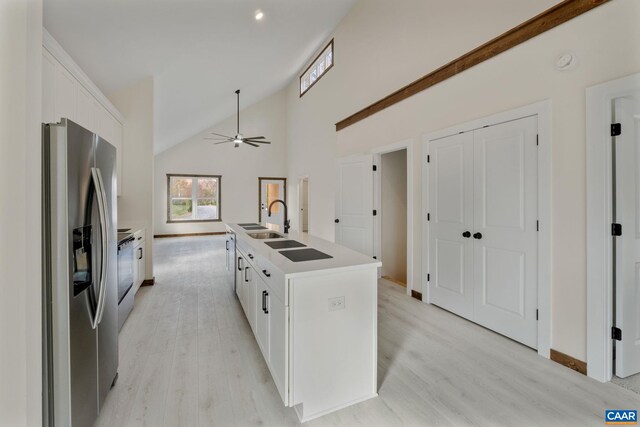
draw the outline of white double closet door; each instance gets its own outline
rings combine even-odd
[[[428,247],[430,281],[428,291],[429,302],[531,347],[537,347],[537,116],[532,116],[435,140],[429,143],[429,209],[430,213]]]

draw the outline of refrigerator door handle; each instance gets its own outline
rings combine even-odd
[[[108,230],[109,226],[106,211],[107,201],[100,169],[92,167],[91,171],[97,196],[97,201],[100,220],[101,246],[101,253],[102,259],[101,261],[99,294],[98,299],[96,314],[92,323],[92,328],[96,329],[102,318],[104,311],[106,288],[108,265]]]

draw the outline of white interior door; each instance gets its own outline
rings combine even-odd
[[[286,182],[284,178],[260,178],[260,222],[274,224],[282,226],[284,225],[284,206],[280,203],[274,204],[272,208],[272,214],[270,218],[268,215],[268,206],[274,201],[280,199],[286,202],[285,183]]]
[[[529,117],[435,140],[429,143],[428,203],[430,216],[428,234],[429,284],[427,297],[430,302],[531,347],[537,346],[537,117]]]
[[[369,256],[373,256],[373,155],[360,155],[339,159],[336,163],[336,210],[335,239],[337,243]]]
[[[428,301],[468,319],[473,319],[473,242],[471,238],[473,231],[473,134],[469,132],[440,139],[430,143],[429,152],[430,159],[429,174],[429,208],[430,212],[429,231],[429,263],[430,279],[428,291]]]
[[[474,250],[474,317],[476,322],[482,325],[533,348],[537,347],[537,146],[537,118],[534,116],[480,129],[474,131],[474,226],[473,230]]]
[[[619,377],[626,377],[640,372],[640,167],[640,104],[630,99],[622,98],[614,100],[615,121],[622,125],[622,133],[615,138],[615,222],[622,224],[622,236],[615,237],[615,266],[616,270],[615,287],[615,326],[622,330],[622,340],[616,342],[615,361],[615,374]]]

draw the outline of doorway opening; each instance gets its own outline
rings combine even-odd
[[[380,154],[377,162],[376,168],[379,173],[379,184],[377,189],[380,211],[378,215],[379,243],[379,258],[383,264],[380,271],[381,277],[406,288],[407,284],[407,243],[408,239],[407,232],[407,196],[408,182],[407,148]]]
[[[412,178],[413,150],[413,140],[406,140],[376,149],[373,153],[373,206],[374,210],[373,223],[373,237],[374,257],[382,261],[382,266],[378,272],[380,277],[406,288],[407,295],[421,299],[421,288],[414,289],[413,238],[414,233],[413,224],[413,182]]]
[[[305,178],[300,179],[298,187],[299,199],[299,226],[301,232],[308,232],[309,228],[309,181],[308,177],[303,177]]]
[[[273,204],[271,214],[269,218],[268,211],[269,207],[275,200],[281,200],[287,203],[286,186],[286,178],[263,177],[259,177],[259,207],[259,222],[263,224],[267,223],[284,226],[285,214],[284,206],[279,203]]]

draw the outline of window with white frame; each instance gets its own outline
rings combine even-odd
[[[332,68],[334,64],[333,47],[333,38],[329,43],[300,77],[300,96],[307,92],[320,78],[326,74],[330,68]]]
[[[220,203],[221,199],[220,195],[221,191],[221,175],[181,175],[167,174],[167,222],[194,222],[217,221],[221,221],[221,207]]]

